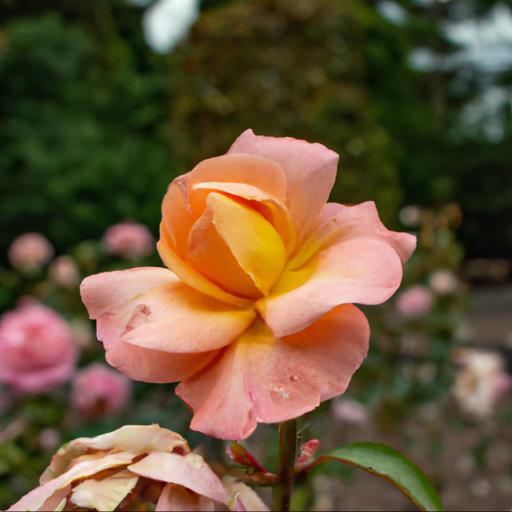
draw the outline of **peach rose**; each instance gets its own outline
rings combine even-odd
[[[12,311],[5,313],[0,320],[0,381],[8,384],[17,391],[28,393],[39,393],[48,391],[57,385],[70,379],[74,372],[77,355],[77,349],[73,340],[73,332],[64,319],[51,309],[41,304],[32,302],[28,302]]]
[[[93,418],[105,414],[110,414],[118,412],[124,408],[130,399],[131,393],[131,381],[123,375],[101,364],[96,363],[77,372],[73,380],[73,387],[71,397],[72,407],[86,416]]]
[[[146,226],[132,222],[123,222],[112,226],[106,231],[102,241],[105,250],[109,253],[119,257],[131,260],[136,260],[150,255],[154,249],[154,238]]]
[[[42,234],[29,232],[19,236],[13,241],[8,250],[8,257],[12,266],[18,270],[25,272],[31,272],[38,269],[49,261],[52,257],[54,253],[54,249],[48,240]]]
[[[158,251],[168,269],[147,267],[90,276],[82,282],[81,295],[91,317],[97,320],[97,336],[104,344],[108,363],[135,379],[150,382],[181,382],[176,391],[194,411],[191,428],[222,439],[241,439],[250,435],[258,422],[273,423],[296,417],[317,407],[320,402],[343,393],[368,351],[369,327],[365,316],[351,303],[378,304],[390,298],[401,282],[403,265],[415,248],[415,237],[387,230],[380,221],[373,201],[354,206],[326,203],[335,179],[338,155],[322,145],[289,138],[260,137],[248,129],[235,142],[227,154],[201,162],[192,171],[173,180],[164,199]]]
[[[113,432],[92,438],[79,438],[61,447],[40,479],[40,486],[30,492],[9,508],[8,511],[43,510],[153,510],[160,511],[183,510],[227,510],[228,505],[234,510],[262,510],[266,509],[254,492],[242,483],[231,480],[224,484],[200,455],[191,453],[189,446],[180,435],[156,425],[144,426],[125,426]],[[261,508],[252,508],[253,502]]]

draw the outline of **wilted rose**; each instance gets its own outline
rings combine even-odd
[[[40,486],[31,491],[8,509],[9,511],[42,510],[139,510],[174,511],[195,510],[199,511],[218,510],[267,510],[253,491],[240,482],[229,480],[224,484],[202,457],[191,452],[187,443],[180,435],[156,425],[144,426],[125,426],[113,432],[92,438],[79,438],[63,446],[52,459],[51,464],[40,477]]]

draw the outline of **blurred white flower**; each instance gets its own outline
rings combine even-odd
[[[146,39],[151,48],[158,53],[166,53],[173,49],[187,34],[191,26],[199,16],[199,0],[158,0],[145,11],[143,19],[143,26]]]
[[[421,218],[421,211],[419,207],[414,205],[409,205],[404,207],[400,210],[399,215],[400,220],[404,226],[411,227],[415,227],[419,225]]]
[[[451,271],[447,270],[437,270],[431,274],[429,281],[431,287],[434,292],[439,295],[449,295],[455,292],[458,284],[457,278]]]
[[[381,15],[383,17],[390,22],[399,25],[403,25],[407,20],[407,12],[398,3],[388,0],[382,0],[376,6],[377,10]]]
[[[485,418],[492,414],[497,402],[511,386],[512,382],[510,375],[506,372],[503,359],[499,354],[468,349],[459,349],[455,354],[455,361],[462,365],[456,377],[453,393],[462,410],[477,417]]]

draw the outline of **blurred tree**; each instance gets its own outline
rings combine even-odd
[[[510,67],[490,73],[459,57],[463,49],[450,33],[451,24],[484,19],[503,4],[496,0],[344,0],[202,0],[203,12],[189,39],[168,57],[153,55],[143,39],[140,8],[125,0],[86,2],[11,0],[0,5],[0,79],[3,87],[0,97],[0,185],[2,189],[0,244],[2,251],[19,231],[38,230],[47,234],[61,251],[84,238],[98,238],[109,224],[129,217],[157,228],[161,196],[170,178],[190,168],[200,159],[224,152],[239,132],[251,126],[257,133],[294,136],[322,142],[341,153],[340,173],[332,198],[346,203],[375,198],[387,223],[393,223],[400,203],[436,205],[455,200],[462,205],[465,217],[461,232],[471,255],[507,255],[512,249],[512,233],[506,221],[512,211],[507,184],[511,141],[510,107],[503,103],[490,122],[503,121],[501,137],[490,137],[485,123],[468,121],[481,104],[489,101],[492,87],[506,97],[512,78]]]
[[[512,200],[509,187],[511,134],[510,88],[512,84],[511,59],[500,64],[500,43],[504,49],[501,55],[506,55],[506,43],[503,32],[507,17],[512,20],[512,13],[505,3],[493,0],[453,0],[449,2],[438,0],[372,0],[368,2],[355,2],[351,14],[363,37],[357,44],[364,53],[366,86],[371,97],[374,116],[392,140],[394,162],[398,168],[405,202],[429,206],[458,201],[465,217],[459,233],[469,256],[493,256],[506,255],[512,253],[512,231],[509,220],[512,216]]]
[[[168,104],[168,79],[163,59],[152,55],[142,39],[138,11],[124,2],[117,2],[114,14],[101,1],[89,12],[62,13],[81,18],[81,26],[54,13],[23,20],[12,19],[3,32],[4,43],[0,55],[0,80],[3,86],[0,101],[0,146],[0,186],[2,190],[0,244],[3,249],[21,231],[34,230],[46,233],[61,251],[85,238],[98,238],[107,226],[125,218],[134,218],[155,228],[158,222],[161,197],[169,180],[170,156],[166,128],[168,113],[162,106]]]
[[[204,13],[193,29],[189,45],[179,49],[170,56],[172,97],[171,110],[171,127],[173,154],[180,168],[187,169],[200,159],[223,152],[242,131],[250,127],[257,133],[278,136],[289,135],[323,143],[341,154],[340,171],[333,195],[334,199],[347,202],[375,199],[388,222],[394,218],[400,198],[400,187],[392,153],[392,143],[387,133],[376,121],[372,111],[372,98],[364,82],[366,65],[361,45],[362,38],[361,27],[354,23],[354,10],[359,9],[359,1],[333,2],[326,0],[248,0],[239,2],[231,2]]]
[[[508,257],[512,252],[512,190],[511,186],[512,136],[512,55],[510,51],[512,38],[512,5],[508,2],[493,0],[456,0],[447,13],[448,19],[458,24],[458,37],[462,39],[462,51],[458,56],[457,67],[452,86],[466,94],[466,100],[451,130],[455,155],[447,162],[447,171],[457,178],[454,197],[462,206],[464,217],[460,235],[469,255],[483,257]]]

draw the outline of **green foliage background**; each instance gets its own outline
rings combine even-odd
[[[0,4],[2,23],[0,27],[0,183],[1,253],[18,233],[32,229],[46,233],[61,252],[83,239],[97,238],[108,225],[126,218],[140,220],[156,230],[161,198],[169,180],[203,158],[223,153],[239,133],[250,126],[258,133],[302,137],[324,143],[342,154],[339,178],[332,198],[346,203],[375,198],[387,223],[394,223],[398,207],[405,202],[433,206],[454,200],[461,203],[466,217],[461,231],[470,255],[501,255],[512,249],[512,235],[502,221],[511,212],[510,190],[506,190],[510,158],[510,122],[503,140],[491,143],[483,135],[465,136],[458,132],[457,115],[477,91],[472,80],[465,88],[456,87],[456,71],[415,71],[408,64],[408,54],[419,45],[447,55],[457,49],[442,35],[441,24],[449,13],[440,3],[429,7],[410,0],[399,2],[409,16],[407,24],[392,24],[379,14],[373,1],[287,0],[243,0],[224,2],[203,2],[204,9],[189,38],[168,56],[157,56],[146,46],[141,29],[141,9],[123,0],[88,2],[11,1]],[[479,234],[484,228],[488,235],[485,242]],[[493,5],[482,3],[482,14]]]

